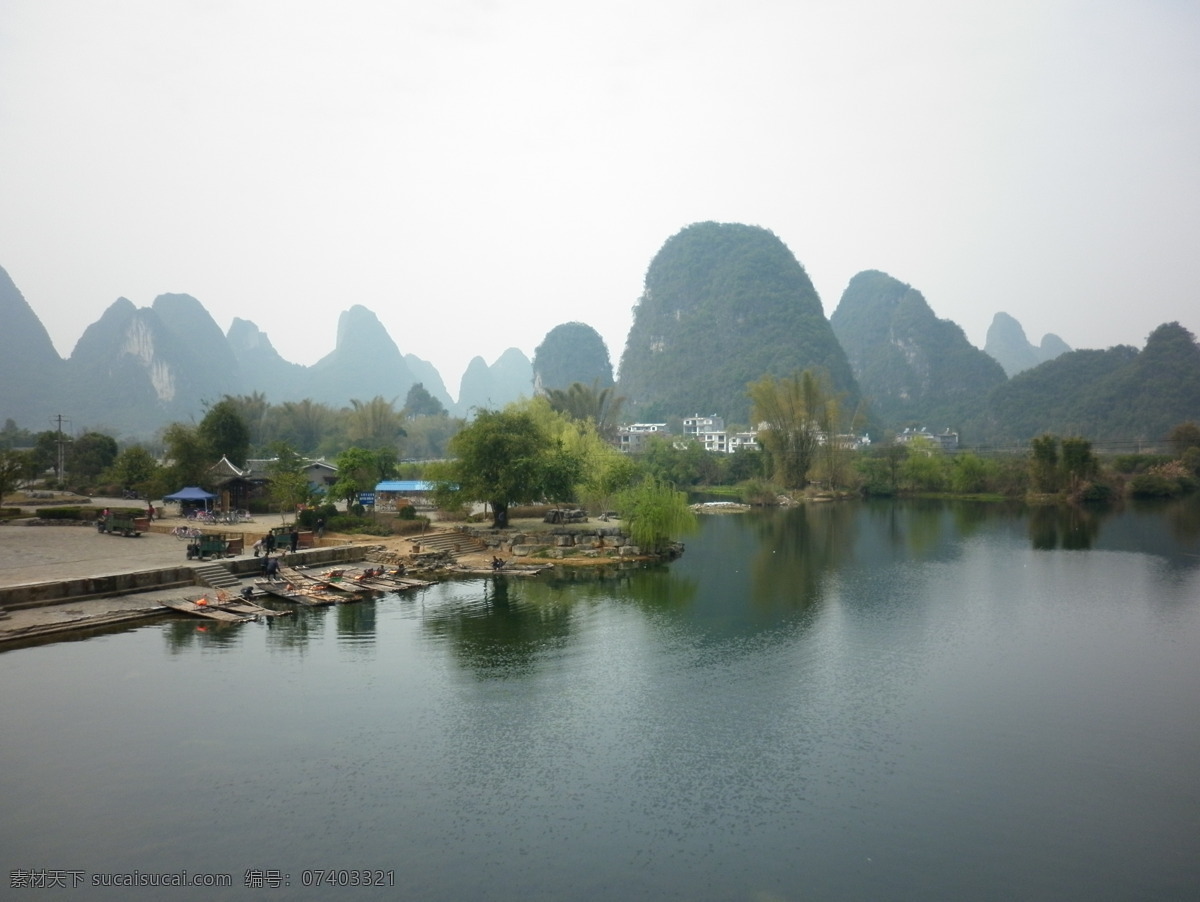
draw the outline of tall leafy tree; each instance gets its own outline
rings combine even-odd
[[[508,526],[508,511],[511,505],[546,500],[569,500],[580,474],[579,460],[546,434],[527,410],[478,410],[473,422],[450,440],[451,461],[431,468],[439,499],[452,504],[483,500],[491,506],[494,527],[501,528]]]
[[[332,496],[352,504],[358,501],[360,493],[371,490],[378,482],[394,475],[396,464],[396,456],[394,450],[387,448],[372,450],[354,447],[339,453],[335,459],[338,475],[337,482],[329,489]]]
[[[447,412],[443,404],[426,389],[422,383],[415,383],[408,391],[402,413],[408,417],[416,417],[445,415]]]
[[[1031,440],[1030,474],[1032,485],[1036,492],[1051,493],[1058,491],[1060,483],[1058,440],[1055,435],[1045,434]]]
[[[211,406],[197,428],[197,433],[214,462],[223,456],[236,466],[243,467],[247,458],[250,442],[250,431],[242,416],[239,403],[227,395],[224,399]]]
[[[132,488],[144,494],[156,494],[151,491],[152,486],[159,474],[160,466],[151,453],[142,446],[135,445],[122,450],[117,456],[107,474],[109,481]]]
[[[1168,436],[1168,440],[1174,454],[1181,457],[1191,448],[1200,448],[1200,425],[1193,421],[1188,421],[1174,426]]]
[[[265,394],[259,391],[255,391],[248,395],[226,395],[222,400],[228,402],[237,412],[248,430],[249,445],[252,450],[262,450],[267,440],[268,416],[271,410]]]
[[[303,453],[312,453],[316,451],[325,436],[334,426],[336,415],[328,405],[307,398],[298,402],[286,402],[272,410],[273,430],[277,441],[281,441]]]
[[[811,370],[784,378],[764,377],[747,388],[753,407],[753,421],[760,424],[759,441],[770,458],[776,481],[787,488],[801,488],[805,485],[819,446],[823,421],[828,419],[825,410],[829,397],[817,375]]]
[[[285,442],[278,441],[271,444],[270,449],[273,458],[267,466],[267,472],[270,479],[269,494],[272,501],[277,504],[282,518],[285,512],[294,511],[312,498],[312,490],[304,472],[304,461],[296,451]]]
[[[1081,437],[1067,437],[1061,441],[1063,480],[1069,492],[1077,492],[1083,483],[1093,481],[1099,470],[1099,463],[1091,449],[1091,442]]]
[[[14,491],[22,481],[26,463],[23,452],[7,450],[0,450],[0,502],[2,502],[4,495]]]
[[[53,468],[56,479],[63,475],[58,471],[58,456],[60,442],[65,441],[65,436],[60,432],[53,430],[47,430],[36,434],[35,444],[30,453],[32,457],[32,464],[35,468],[37,473],[41,474]]]
[[[347,413],[346,428],[346,437],[353,445],[373,449],[390,447],[394,449],[405,434],[402,424],[402,415],[395,409],[394,401],[389,401],[381,396],[376,396],[368,401],[352,399]]]
[[[112,464],[118,453],[117,441],[110,436],[96,432],[88,432],[75,438],[68,448],[67,470],[73,478],[88,481],[93,480]]]
[[[209,445],[199,434],[197,428],[176,421],[165,428],[162,436],[167,460],[167,481],[175,489],[192,485],[206,487],[208,471],[213,462]]]

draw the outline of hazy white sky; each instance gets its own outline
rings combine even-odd
[[[82,332],[120,295],[143,307],[164,291],[192,293],[226,329],[235,315],[258,323],[285,358],[309,365],[333,348],[339,312],[358,302],[375,311],[402,350],[434,362],[453,395],[472,356],[492,362],[509,346],[531,355],[550,327],[577,319],[598,329],[618,364],[648,264],[665,240],[692,221],[755,223],[775,231],[805,266],[830,315],[852,274],[879,268],[921,290],[938,316],[956,320],[978,346],[998,309],[1018,317],[1032,341],[1054,331],[1075,348],[1142,343],[1154,326],[1173,319],[1200,333],[1200,4],[1189,0],[986,0],[636,0],[586,4],[564,0],[262,0],[0,0],[0,260],[67,356]]]

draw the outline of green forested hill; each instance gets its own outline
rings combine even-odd
[[[875,422],[894,430],[912,424],[963,432],[965,421],[976,416],[991,391],[1006,380],[1002,366],[968,341],[962,329],[951,321],[938,319],[920,292],[884,273],[870,270],[853,276],[829,322],[845,350]]]
[[[553,389],[565,389],[577,382],[590,386],[594,383],[600,388],[611,387],[614,383],[612,367],[608,349],[599,333],[592,326],[579,322],[570,322],[554,326],[535,350],[532,365],[535,392],[544,392]]]
[[[1018,375],[991,395],[986,429],[994,440],[1024,441],[1045,432],[1080,435],[1099,442],[1160,442],[1175,425],[1188,420],[1200,420],[1200,348],[1192,334],[1176,322],[1157,327],[1141,352],[1126,345],[1103,350],[1075,350]]]
[[[827,321],[819,299],[805,271],[783,242],[768,230],[753,226],[707,222],[690,225],[667,241],[650,264],[619,369],[619,392],[627,398],[627,409],[643,420],[662,420],[671,415],[718,414],[732,424],[749,422],[750,407],[745,387],[765,375],[786,376],[816,366],[827,372],[836,391],[846,393],[851,404],[857,402],[857,387],[848,362]]]

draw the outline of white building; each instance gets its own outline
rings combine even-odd
[[[618,449],[624,453],[638,453],[644,449],[648,436],[655,434],[667,435],[667,423],[635,423],[618,428]]]

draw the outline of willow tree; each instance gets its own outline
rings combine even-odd
[[[752,401],[754,422],[759,424],[758,440],[770,458],[775,481],[788,488],[802,488],[806,483],[821,443],[822,426],[830,421],[826,407],[831,399],[820,378],[809,369],[801,373],[778,379],[769,375],[749,385],[747,393]]]
[[[659,553],[665,550],[671,541],[694,530],[696,526],[696,517],[688,505],[685,493],[678,491],[669,483],[651,477],[647,477],[619,494],[618,501],[621,518],[626,522],[629,533],[635,544],[648,551]]]

